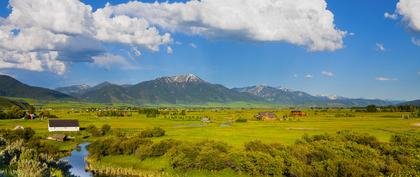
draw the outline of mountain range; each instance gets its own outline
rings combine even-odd
[[[0,75],[0,96],[17,97],[28,98],[46,100],[55,100],[59,99],[62,100],[67,100],[72,99],[74,98],[70,96],[61,92],[49,89],[38,87],[30,86],[19,81],[9,76],[5,75]]]
[[[101,103],[126,103],[139,105],[150,104],[171,104],[196,105],[214,103],[230,103],[241,102],[253,104],[264,104],[290,106],[330,106],[339,107],[362,106],[373,104],[380,106],[391,105],[401,103],[384,100],[374,99],[355,99],[342,97],[314,96],[301,91],[295,91],[288,89],[260,85],[248,87],[230,89],[222,85],[210,83],[192,74],[158,78],[154,80],[146,81],[133,85],[119,85],[106,82],[94,86],[84,85],[76,85],[65,87],[61,87],[54,90],[26,85],[9,76],[0,76],[0,96],[19,97],[50,100],[74,100],[86,102]]]

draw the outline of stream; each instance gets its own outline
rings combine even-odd
[[[74,150],[72,151],[70,156],[60,159],[66,161],[71,165],[70,173],[75,176],[82,177],[92,177],[93,175],[92,173],[85,170],[87,163],[84,158],[88,156],[88,152],[87,147],[90,143],[83,143],[78,146],[80,146],[80,150]]]

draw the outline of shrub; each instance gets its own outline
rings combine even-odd
[[[140,134],[140,137],[145,138],[157,137],[161,137],[165,135],[165,130],[163,130],[163,129],[159,127],[155,127],[155,128],[143,130]]]
[[[163,140],[158,143],[153,144],[152,146],[142,147],[138,148],[136,151],[136,156],[143,160],[149,157],[159,157],[164,155],[172,148],[180,144],[180,142],[175,140],[170,139],[168,140]]]
[[[104,134],[108,133],[111,129],[111,126],[108,124],[104,124],[101,129],[101,130]]]
[[[283,173],[285,166],[282,158],[278,157],[273,157],[268,154],[261,152],[249,152],[239,155],[239,159],[236,160],[236,166],[239,166],[239,170],[253,176],[281,176]]]
[[[375,105],[369,105],[366,107],[366,111],[369,112],[377,112],[378,110],[377,111],[377,106]]]
[[[244,123],[248,121],[246,118],[239,118],[235,121],[239,123]]]
[[[93,136],[102,136],[104,133],[100,130],[94,125],[89,125],[86,129],[86,131],[92,135]]]

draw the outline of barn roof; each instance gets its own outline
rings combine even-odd
[[[77,120],[49,120],[49,127],[79,127],[79,121]]]

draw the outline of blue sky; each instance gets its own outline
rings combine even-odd
[[[106,52],[123,57],[126,62],[102,66],[91,62],[76,62],[66,63],[66,69],[64,73],[58,74],[48,70],[38,71],[9,67],[0,68],[0,72],[11,75],[24,82],[33,85],[53,88],[61,86],[77,84],[96,84],[105,81],[121,84],[131,84],[153,79],[157,77],[191,73],[195,74],[207,81],[224,85],[228,87],[241,87],[261,84],[273,86],[279,86],[308,92],[312,94],[335,95],[358,98],[360,97],[405,100],[420,99],[420,47],[413,44],[412,39],[420,38],[419,32],[409,26],[402,15],[395,19],[384,18],[384,12],[395,13],[397,0],[365,1],[366,0],[338,1],[327,0],[328,8],[334,15],[334,23],[336,28],[348,33],[343,39],[343,47],[335,50],[311,51],[305,46],[283,41],[270,41],[252,40],[227,36],[219,37],[211,37],[203,35],[194,35],[176,31],[172,31],[157,27],[161,33],[170,32],[173,40],[170,44],[160,45],[160,51],[146,50],[142,48],[140,56],[135,56],[131,45],[127,45],[119,43],[107,43],[102,45]],[[91,5],[94,11],[105,6],[105,1],[83,0],[83,4]],[[8,2],[0,1],[0,15],[5,18],[11,13]],[[111,6],[128,2],[126,0],[110,1]],[[173,54],[168,54],[167,49],[169,45],[173,50]],[[384,46],[382,50],[377,46]]]

